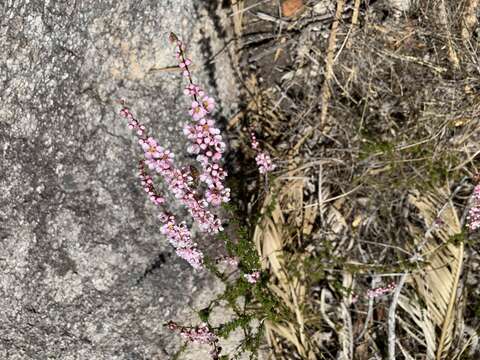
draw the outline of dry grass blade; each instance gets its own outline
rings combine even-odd
[[[444,0],[440,0],[438,4],[438,17],[440,24],[444,29],[446,33],[448,53],[449,59],[455,69],[459,68],[460,61],[456,52],[453,45],[452,34],[450,30],[446,8]]]
[[[339,23],[343,10],[345,2],[344,0],[337,0],[337,5],[335,17],[333,22],[328,44],[326,65],[326,69],[325,80],[322,88],[322,92],[321,96],[322,100],[322,104],[320,124],[321,128],[325,123],[327,118],[328,108],[328,102],[330,98],[331,94],[330,89],[330,82],[333,76],[333,69],[334,55],[336,44],[336,40],[338,27]]]
[[[463,16],[462,32],[461,32],[463,40],[467,41],[471,38],[472,32],[477,22],[477,18],[476,14],[480,1],[478,0],[468,0],[465,9]]]
[[[262,211],[263,216],[254,233],[254,240],[258,252],[262,260],[262,268],[271,272],[270,290],[279,297],[292,315],[280,323],[265,321],[266,332],[269,344],[279,344],[274,337],[278,336],[295,347],[298,354],[305,359],[315,359],[313,346],[305,331],[305,320],[303,312],[306,294],[304,279],[305,275],[300,266],[298,274],[287,274],[285,255],[285,246],[290,245],[297,235],[298,231],[293,231],[287,225],[293,225],[301,226],[306,214],[308,225],[304,232],[311,231],[311,224],[314,220],[315,212],[311,207],[305,215],[303,211],[303,179],[296,178],[292,179],[280,178],[273,187],[279,190],[274,202],[273,191],[266,197]],[[300,265],[302,262],[302,255],[298,254],[297,259]],[[278,348],[273,349],[278,353]],[[267,214],[266,209],[270,210]]]
[[[235,34],[237,38],[240,38],[242,34],[243,23],[244,5],[244,1],[242,0],[237,0],[239,1],[235,1],[232,5],[233,17],[233,26]]]
[[[405,295],[400,295],[398,304],[410,317],[417,329],[408,322],[401,319],[400,323],[402,327],[411,338],[414,339],[426,348],[426,353],[427,359],[435,359],[436,343],[436,339],[435,326],[428,315],[426,310],[422,308],[417,294],[407,298]]]
[[[341,345],[342,349],[339,359],[349,360],[353,358],[353,348],[354,344],[353,337],[352,322],[350,312],[348,308],[350,304],[347,297],[345,297],[343,302],[341,303],[339,311],[338,311],[343,322],[343,326],[338,333],[339,337],[339,341]],[[348,272],[344,272],[343,277],[342,286],[345,288],[352,288],[353,282],[353,278],[352,274]]]
[[[337,0],[337,4],[336,11],[329,37],[325,69],[325,77],[321,92],[321,101],[322,105],[319,125],[314,128],[310,128],[297,144],[293,147],[291,152],[293,155],[297,154],[303,144],[312,134],[316,128],[323,129],[326,123],[328,113],[329,101],[331,96],[330,83],[334,75],[333,70],[334,56],[335,52],[337,35],[338,29],[345,3],[345,0]]]
[[[448,192],[444,190],[436,194],[413,194],[409,196],[409,202],[417,208],[420,216],[424,221],[427,227],[435,229],[425,235],[424,231],[412,225],[411,228],[416,237],[427,236],[422,240],[425,260],[427,264],[421,271],[411,276],[418,294],[422,301],[426,304],[428,312],[424,313],[421,317],[417,316],[417,324],[422,327],[427,345],[427,349],[433,350],[434,345],[431,337],[435,336],[435,359],[439,360],[451,358],[452,345],[456,335],[455,331],[459,324],[455,323],[459,317],[458,313],[462,311],[457,295],[457,291],[463,263],[464,253],[463,241],[457,244],[452,241],[453,236],[461,233],[460,221],[452,202],[447,196]],[[426,326],[427,322],[427,317],[439,332],[439,337],[435,335],[430,326]],[[445,206],[441,215],[437,218],[438,210]],[[415,314],[414,308],[410,308],[410,313]],[[428,351],[429,359],[434,354]],[[404,309],[406,301],[402,302]]]

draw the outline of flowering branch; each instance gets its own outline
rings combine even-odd
[[[200,164],[201,170],[197,177],[193,167],[175,165],[174,155],[171,151],[162,147],[156,139],[148,134],[146,127],[136,119],[130,109],[123,105],[119,115],[127,119],[128,126],[135,134],[144,155],[139,162],[139,178],[144,189],[149,198],[160,210],[159,219],[161,223],[160,231],[174,248],[177,255],[188,262],[195,269],[205,268],[204,256],[193,240],[191,230],[184,221],[177,221],[176,217],[165,209],[166,196],[156,188],[152,174],[157,174],[164,182],[168,190],[187,210],[200,229],[208,234],[215,234],[223,231],[221,220],[210,209],[230,201],[230,190],[225,184],[227,173],[222,166],[222,159],[226,147],[220,131],[211,116],[215,108],[215,101],[193,82],[189,67],[193,62],[186,56],[184,44],[172,32],[169,39],[175,46],[176,57],[183,76],[189,81],[183,93],[191,98],[191,105],[189,111],[190,119],[183,129],[189,142],[187,151],[195,156],[196,161]],[[221,349],[218,345],[218,339],[206,323],[193,327],[184,327],[170,321],[167,326],[173,331],[177,331],[189,342],[210,345],[212,359],[219,359]],[[260,173],[265,174],[275,168],[267,152],[260,152],[258,143],[252,132],[252,146],[257,152],[256,161],[260,168]],[[250,273],[243,274],[243,281],[239,282],[243,289],[245,281],[253,285],[260,280],[261,272],[253,269]],[[224,263],[230,266],[238,266],[240,259],[230,256],[216,259],[216,263]]]
[[[252,149],[256,151],[257,153],[256,158],[255,158],[258,168],[259,166],[259,171],[261,174],[265,174],[272,171],[276,168],[276,165],[272,163],[272,161],[269,154],[265,151],[261,151],[259,145],[259,144],[253,131],[250,131],[250,133]]]
[[[177,255],[187,261],[193,268],[198,269],[203,267],[203,254],[197,249],[196,244],[192,241],[190,232],[185,223],[178,225],[176,224],[174,216],[163,213],[162,212],[159,217],[163,224],[161,231],[167,238],[171,244],[176,250]],[[148,194],[152,202],[156,205],[160,205],[164,204],[165,200],[163,196],[161,196],[154,186],[152,177],[146,173],[145,165],[145,161],[141,159],[139,166],[139,176],[144,189]]]
[[[215,103],[214,99],[206,95],[204,91],[198,85],[194,84],[189,67],[192,61],[186,57],[185,48],[183,44],[174,33],[170,33],[170,41],[176,45],[176,57],[179,63],[179,67],[183,70],[183,75],[188,79],[189,83],[183,93],[192,97],[192,103],[189,112],[192,119],[191,123],[185,125],[184,129],[184,133],[190,141],[191,145],[186,149],[189,153],[197,155],[196,159],[200,164],[202,168],[200,179],[207,187],[205,194],[206,201],[212,205],[217,206],[230,200],[230,189],[225,187],[224,181],[227,175],[226,171],[219,165],[226,146],[222,139],[220,131],[215,125],[214,120],[209,117],[215,107]]]
[[[146,136],[145,126],[138,122],[128,108],[124,107],[121,111],[121,115],[127,118],[129,128],[136,131],[137,136],[140,137],[138,141],[144,151],[145,163],[149,169],[154,170],[163,177],[170,190],[181,203],[186,206],[190,214],[199,225],[201,230],[211,233],[216,233],[223,230],[220,220],[207,209],[208,204],[204,199],[200,198],[192,188],[193,182],[193,178],[188,168],[184,168],[180,169],[176,168],[173,160],[174,154],[170,151],[161,147],[154,138]]]
[[[212,333],[207,323],[203,323],[198,326],[194,327],[187,327],[181,326],[171,320],[166,326],[172,331],[179,332],[182,337],[188,342],[199,344],[207,344],[211,346],[210,354],[213,360],[219,359],[221,349],[218,345],[218,339],[216,335]]]

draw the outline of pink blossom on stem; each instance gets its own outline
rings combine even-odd
[[[191,106],[191,110],[189,110],[189,113],[195,121],[197,121],[203,118],[204,118],[207,113],[206,109],[199,103],[197,101],[193,101]]]
[[[176,254],[180,257],[187,261],[193,268],[198,269],[203,268],[203,253],[196,248],[192,247],[190,248],[180,248],[176,249]]]
[[[185,59],[181,62],[180,62],[179,66],[181,67],[179,68],[185,68],[190,65],[191,65],[192,61],[189,59]]]
[[[250,132],[250,133],[252,149],[257,150],[259,150],[259,144],[253,131]]]
[[[163,213],[159,216],[159,218],[163,224],[160,230],[167,238],[171,244],[176,250],[177,255],[188,262],[193,268],[198,269],[203,268],[203,253],[196,248],[196,244],[192,240],[190,232],[185,223],[177,224],[175,220],[174,216]],[[154,186],[152,177],[145,172],[145,160],[141,160],[139,166],[139,175],[141,182],[149,196],[151,201],[157,205],[163,204],[166,200],[160,195],[159,195]]]
[[[244,277],[249,283],[254,284],[259,280],[260,276],[260,272],[259,271],[255,271],[253,272],[248,274],[244,274]]]
[[[480,228],[480,184],[479,184],[477,185],[476,185],[473,191],[472,198],[472,204],[469,210],[467,217],[467,227],[468,227],[470,231],[474,231]]]
[[[176,46],[176,57],[183,74],[189,81],[184,92],[193,98],[190,112],[193,122],[184,128],[184,133],[190,141],[189,152],[197,155],[197,159],[202,165],[202,170],[199,179],[207,185],[203,197],[198,194],[194,188],[195,184],[190,167],[176,168],[174,161],[174,154],[160,146],[157,140],[147,135],[145,126],[137,121],[126,106],[121,109],[120,114],[128,120],[128,126],[136,135],[144,153],[144,158],[141,162],[139,175],[143,186],[151,201],[157,205],[165,204],[165,198],[155,191],[152,177],[146,173],[145,168],[156,171],[163,179],[171,192],[188,210],[193,219],[199,226],[201,230],[211,234],[224,230],[217,216],[207,210],[210,204],[217,206],[224,202],[228,202],[230,198],[230,190],[223,185],[227,174],[219,164],[226,146],[222,139],[219,129],[215,127],[215,122],[211,119],[205,119],[206,115],[214,110],[215,102],[212,98],[208,97],[201,88],[193,83],[189,67],[193,62],[185,56],[185,47],[175,34],[171,33],[169,38]],[[189,230],[185,223],[177,224],[173,216],[163,214],[160,218],[163,224],[160,230],[175,248],[178,255],[187,261],[195,268],[203,267],[203,255],[192,241]]]
[[[223,188],[223,185],[219,184],[218,185],[214,185],[208,188],[205,192],[205,197],[207,201],[208,202],[215,206],[219,205],[223,202],[228,202],[230,198],[230,189],[226,188]]]
[[[218,360],[220,356],[221,349],[218,345],[219,338],[210,330],[208,324],[204,323],[194,327],[189,327],[181,326],[171,320],[166,326],[172,331],[177,332],[187,341],[191,343],[201,344],[205,344],[210,345],[211,349],[210,354],[213,360]]]
[[[156,140],[155,140],[151,137],[150,137],[145,140],[142,140],[141,145],[144,151],[146,159],[156,158],[160,157],[163,150],[158,144]]]
[[[163,223],[161,229],[161,233],[165,235],[171,244],[176,250],[177,255],[188,262],[193,268],[198,269],[203,268],[203,253],[196,248],[196,244],[192,241],[191,234],[185,223],[177,225],[174,216],[163,213],[158,217]]]
[[[139,176],[141,180],[141,183],[144,188],[145,192],[148,194],[150,199],[154,204],[159,205],[165,203],[165,199],[158,193],[154,187],[153,182],[153,180],[151,176],[145,173],[144,163],[143,159],[141,162],[140,160],[139,172]]]
[[[265,174],[274,170],[276,166],[273,164],[271,159],[268,153],[264,152],[258,153],[255,159],[257,164],[259,168],[259,172],[262,174]]]
[[[194,96],[198,97],[202,97],[204,96],[204,92],[203,91],[199,86],[192,83],[187,85],[184,91],[184,94],[190,96],[194,97]]]
[[[361,298],[372,299],[374,299],[393,292],[396,288],[397,284],[393,282],[391,282],[391,283],[384,287],[380,287],[371,289],[368,289],[365,294],[361,294],[361,295],[354,293],[352,293],[352,300],[351,298],[352,304],[353,304],[357,303]]]
[[[390,293],[394,291],[396,287],[396,284],[393,282],[391,283],[385,287],[381,287],[373,289],[369,289],[367,292],[367,297],[371,299],[379,297],[385,294]]]
[[[215,106],[215,102],[213,98],[206,96],[202,98],[202,106],[208,113],[212,112]]]
[[[199,326],[194,328],[186,329],[182,329],[181,336],[189,341],[194,343],[205,344],[209,344],[213,342],[217,339],[215,335],[211,332],[207,324],[203,323]]]
[[[230,189],[226,188],[224,184],[226,173],[219,165],[222,155],[225,150],[225,144],[222,139],[219,129],[215,126],[215,122],[211,119],[206,118],[207,114],[211,113],[215,107],[215,103],[214,99],[206,95],[204,91],[197,85],[193,83],[189,67],[192,61],[185,56],[185,48],[176,35],[171,34],[170,39],[176,46],[176,56],[180,67],[183,71],[184,76],[188,78],[189,82],[185,89],[184,93],[192,97],[192,102],[189,113],[194,123],[188,124],[184,127],[184,133],[191,143],[187,149],[189,153],[197,155],[196,160],[202,165],[202,172],[199,180],[208,186],[205,195],[206,203],[217,206],[230,200]],[[214,170],[216,165],[220,170]]]
[[[201,230],[210,233],[217,233],[223,230],[220,220],[207,209],[209,203],[202,199],[198,199],[197,195],[192,188],[192,176],[187,168],[177,169],[174,164],[173,157],[173,153],[158,146],[157,141],[152,138],[144,136],[145,132],[145,127],[138,122],[128,108],[124,107],[120,112],[122,116],[126,117],[129,122],[129,128],[135,130],[143,128],[142,135],[139,135],[139,143],[144,150],[145,156],[145,164],[164,178],[171,192],[186,206],[194,220],[198,223]]]
[[[252,150],[256,150],[257,154],[255,158],[257,165],[261,174],[265,174],[274,170],[277,167],[273,163],[268,153],[264,151],[260,151],[260,149],[259,144],[253,131],[250,132]]]

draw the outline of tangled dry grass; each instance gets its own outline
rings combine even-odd
[[[287,1],[236,1],[232,6],[233,31],[235,35],[239,77],[244,84],[246,109],[230,122],[231,128],[241,129],[247,123],[256,127],[282,167],[275,180],[257,202],[251,202],[250,209],[258,209],[263,214],[256,226],[254,238],[264,269],[270,272],[270,288],[288,308],[281,322],[266,322],[266,332],[271,359],[477,359],[479,355],[478,336],[480,307],[477,268],[480,261],[475,236],[465,231],[465,213],[473,186],[478,182],[480,87],[478,0],[353,1],[331,0],[291,1],[288,16],[281,15]],[[364,295],[368,289],[386,285],[392,281],[397,285],[394,293],[377,298],[369,298]]]

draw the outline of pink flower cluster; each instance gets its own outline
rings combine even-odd
[[[257,283],[257,282],[260,278],[260,273],[259,271],[255,271],[253,272],[248,274],[244,274],[244,278],[250,283],[253,284]]]
[[[480,184],[479,184],[477,185],[476,185],[473,191],[472,198],[472,204],[469,210],[467,217],[467,227],[468,227],[470,231],[474,231],[480,228]]]
[[[208,344],[213,342],[216,340],[216,336],[210,331],[207,324],[204,323],[199,326],[194,328],[186,329],[181,330],[181,336],[191,342],[203,344]]]
[[[163,213],[159,217],[159,218],[163,224],[161,228],[161,233],[165,235],[171,244],[176,250],[176,254],[181,258],[187,261],[193,268],[198,269],[203,268],[203,253],[197,249],[196,245],[192,240],[190,231],[184,222],[177,226],[174,216]]]
[[[220,354],[221,348],[217,345],[218,341],[218,337],[212,332],[207,324],[203,323],[198,326],[194,327],[187,327],[181,326],[171,320],[167,325],[170,330],[173,331],[179,332],[181,336],[189,342],[193,343],[202,344],[206,344],[210,345],[213,349],[209,352],[213,359],[218,359]]]
[[[184,131],[190,141],[189,152],[195,154],[202,167],[202,171],[199,177],[200,181],[206,184],[206,188],[200,196],[197,192],[195,179],[190,167],[179,168],[175,166],[173,153],[159,145],[158,141],[147,134],[146,127],[137,121],[129,109],[124,106],[119,113],[128,120],[128,127],[134,131],[143,150],[144,158],[140,162],[139,176],[143,187],[152,202],[159,206],[165,204],[165,198],[155,190],[152,176],[146,173],[146,168],[159,174],[167,185],[169,190],[188,210],[193,219],[203,232],[216,233],[223,230],[221,223],[217,216],[208,210],[210,205],[217,206],[230,200],[230,189],[226,188],[224,184],[227,174],[220,164],[225,147],[219,130],[208,116],[214,110],[215,104],[213,99],[205,95],[204,91],[198,86],[193,83],[189,67],[191,60],[186,58],[184,46],[175,35],[171,33],[170,40],[176,44],[176,56],[183,74],[189,81],[189,85],[185,88],[185,94],[192,96],[193,100],[190,112],[192,123],[186,126]],[[191,237],[190,231],[185,223],[177,224],[174,217],[164,212],[159,216],[162,223],[161,231],[175,248],[178,255],[187,261],[196,269],[203,267],[203,255],[197,248]]]
[[[165,198],[159,194],[156,190],[154,186],[152,177],[145,172],[145,165],[144,167],[145,161],[141,159],[139,166],[139,177],[141,181],[142,186],[143,186],[145,191],[149,196],[150,200],[156,205],[161,205],[165,203]]]
[[[190,232],[185,223],[177,225],[174,216],[163,213],[158,217],[164,225],[161,228],[161,233],[165,235],[171,244],[176,250],[177,255],[188,262],[193,268],[198,269],[203,268],[203,253],[197,249],[196,245],[192,240]],[[157,205],[161,205],[166,201],[157,191],[154,186],[152,177],[145,172],[145,160],[141,160],[139,167],[139,176],[144,189],[148,194],[152,202]]]
[[[220,220],[213,214],[207,210],[208,204],[206,200],[202,199],[197,199],[197,195],[192,188],[193,182],[193,178],[187,168],[177,169],[174,164],[173,159],[174,155],[168,150],[163,149],[153,137],[145,137],[145,127],[138,122],[128,108],[124,107],[121,111],[121,115],[125,117],[129,122],[129,128],[136,130],[139,138],[139,143],[144,151],[145,163],[150,169],[155,171],[164,178],[170,190],[187,208],[190,214],[202,230],[211,233],[216,233],[223,230]]]
[[[372,299],[378,297],[379,297],[385,294],[390,293],[395,290],[396,286],[397,285],[393,282],[391,283],[385,287],[381,287],[373,289],[369,289],[367,292],[367,297]]]
[[[259,171],[261,174],[265,174],[272,171],[276,168],[275,164],[273,164],[269,154],[268,153],[264,151],[260,151],[259,146],[259,144],[254,133],[250,132],[252,147],[257,153],[257,155],[255,159],[258,167],[259,167]]]
[[[190,145],[187,150],[190,154],[195,154],[197,159],[202,167],[202,172],[199,179],[208,187],[205,193],[205,200],[212,205],[217,206],[230,200],[230,189],[225,187],[224,182],[227,175],[226,171],[219,165],[226,147],[219,130],[215,125],[215,121],[209,117],[215,107],[215,101],[204,92],[198,85],[194,84],[192,78],[189,66],[192,62],[186,57],[183,43],[172,33],[169,38],[176,46],[176,57],[179,63],[179,67],[183,70],[183,74],[189,81],[184,93],[192,97],[191,110],[190,108],[189,113],[192,118],[192,122],[184,126],[184,133],[190,141]]]

